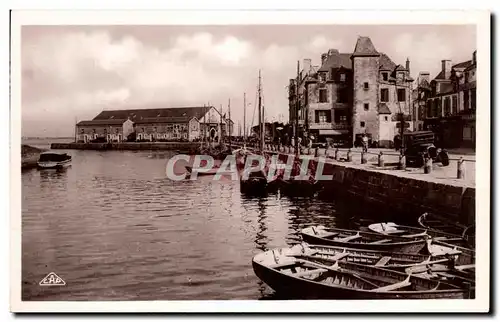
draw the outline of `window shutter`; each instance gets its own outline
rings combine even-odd
[[[315,123],[319,123],[319,111],[315,111]]]

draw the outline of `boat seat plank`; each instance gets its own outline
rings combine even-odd
[[[408,235],[404,235],[405,238],[410,238],[419,237],[427,235],[426,231],[421,233],[412,234]]]
[[[381,258],[375,265],[376,267],[385,266],[391,259],[391,257],[389,256],[385,256]]]
[[[405,280],[397,283],[381,287],[374,289],[371,291],[380,292],[393,291],[398,289],[406,287],[412,284],[411,283],[409,280],[410,277],[408,276]]]
[[[316,274],[327,272],[327,270],[325,269],[320,268],[318,269],[309,270],[297,273],[291,274],[289,274],[295,277],[300,277],[307,276],[311,275]]]
[[[383,240],[378,240],[373,242],[367,243],[370,244],[382,244],[388,242],[392,241],[390,240],[392,239],[381,239]]]
[[[346,242],[353,241],[353,240],[361,238],[362,237],[358,234],[356,235],[354,235],[342,238],[337,239],[334,241],[342,242]]]
[[[347,256],[349,256],[349,253],[345,252],[346,253],[339,253],[335,255],[330,259],[328,260],[336,261],[341,259]]]

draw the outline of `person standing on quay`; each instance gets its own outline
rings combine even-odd
[[[368,150],[368,138],[366,134],[367,133],[363,134],[362,140],[363,146],[363,152],[367,152]]]

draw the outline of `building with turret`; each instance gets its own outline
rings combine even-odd
[[[387,147],[392,146],[395,135],[401,132],[401,123],[404,129],[413,130],[411,119],[412,97],[411,88],[413,80],[410,76],[410,62],[408,58],[405,66],[395,64],[386,54],[377,51],[369,37],[358,37],[353,53],[340,53],[337,49],[332,49],[321,55],[321,65],[317,67],[311,66],[310,59],[304,60],[303,68],[298,77],[290,80],[289,89],[290,120],[293,124],[295,117],[295,108],[299,109],[298,113],[299,135],[313,136],[324,142],[327,138],[350,145],[359,141],[362,135],[366,134],[374,144]]]

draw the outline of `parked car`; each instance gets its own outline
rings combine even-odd
[[[447,152],[443,149],[438,148],[434,145],[435,139],[433,131],[418,131],[416,132],[403,133],[403,144],[404,154],[406,158],[406,164],[409,166],[419,167],[423,166],[424,156],[430,157],[434,163],[440,163],[444,166],[449,166],[449,157]]]

